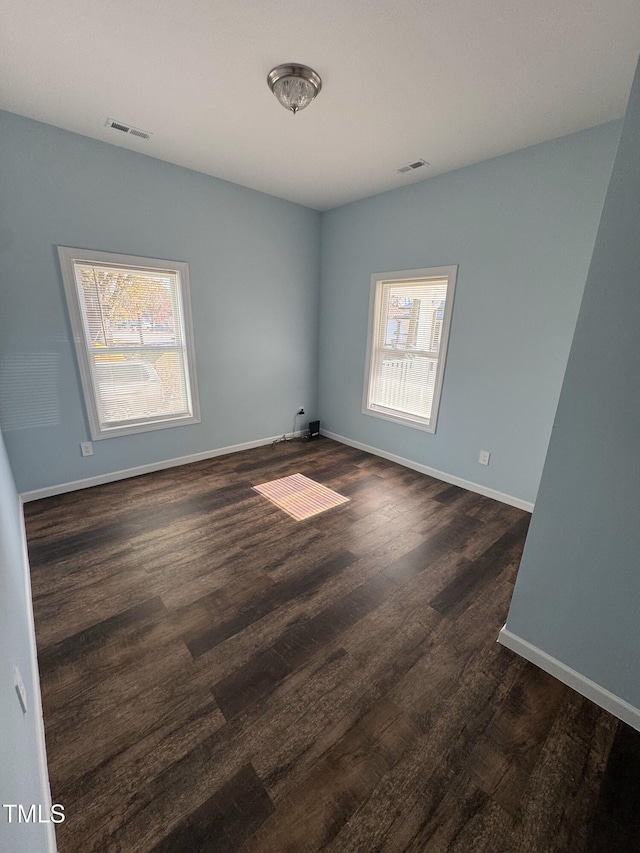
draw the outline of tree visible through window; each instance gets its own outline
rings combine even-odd
[[[445,361],[457,267],[456,266],[372,275],[367,372],[363,409],[365,413],[435,432]]]
[[[194,377],[193,347],[191,339],[187,264],[58,247],[92,436],[94,439],[197,422],[199,418]]]

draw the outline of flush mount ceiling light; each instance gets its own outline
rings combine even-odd
[[[317,95],[320,91],[322,86],[321,78],[317,73],[307,66],[295,64],[285,64],[276,67],[269,72],[267,79],[269,87],[281,104],[295,114],[306,107]]]

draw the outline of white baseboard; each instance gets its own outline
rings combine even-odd
[[[170,459],[68,482],[21,493],[22,502],[28,502],[141,475],[258,447],[270,444],[281,439],[282,434],[252,441]],[[328,431],[322,429],[322,434],[336,441],[370,453],[443,481],[483,495],[529,512],[533,510],[533,504],[515,497],[396,455]],[[294,434],[300,438],[301,430]]]
[[[283,438],[279,435],[248,442],[161,461],[103,474],[83,479],[55,485],[21,493],[22,502],[28,502],[94,486],[112,482],[166,469],[258,447],[268,445]],[[298,431],[294,434],[287,434],[287,436],[294,435],[299,438],[302,432]]]
[[[534,504],[485,486],[464,479],[379,449],[328,431],[322,430],[323,435],[336,441],[381,457],[411,469],[448,483],[457,486],[529,512],[533,512]]]
[[[34,721],[41,790],[40,803],[45,814],[49,814],[52,802],[47,758],[38,661],[34,617],[32,603],[32,592],[27,543],[22,500],[18,497],[21,528],[21,538],[22,560],[25,589],[25,599],[27,603],[27,617],[29,637],[29,655],[31,663],[30,684],[31,694],[33,698],[31,712],[35,717]],[[56,853],[57,847],[55,832],[55,825],[49,821],[45,829],[46,837],[47,853]]]
[[[640,731],[640,709],[627,702],[527,641],[514,634],[503,626],[498,637],[498,642],[545,671],[627,724]]]

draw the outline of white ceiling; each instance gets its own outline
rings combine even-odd
[[[0,108],[323,210],[622,116],[640,47],[640,2],[633,0],[276,0],[0,0]],[[322,76],[323,88],[316,101],[296,117],[283,109],[266,86],[268,70],[287,61],[310,65]],[[154,133],[146,142],[103,126],[108,117]],[[397,168],[422,157],[432,165],[404,176]]]

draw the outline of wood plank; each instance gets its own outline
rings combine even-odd
[[[559,853],[569,850],[584,850],[588,840],[590,823],[596,804],[602,777],[617,725],[615,720],[582,697],[568,690],[566,700],[557,717],[532,772],[526,794],[522,799],[510,841],[511,849],[516,853]],[[603,850],[616,850],[606,845]]]
[[[355,561],[356,557],[348,551],[341,549],[334,555],[308,570],[272,583],[238,607],[234,609],[233,615],[203,632],[185,634],[185,641],[194,658],[199,657],[225,640],[240,632],[286,602],[308,594]]]
[[[640,743],[640,732],[623,723],[619,723],[616,732],[590,831],[587,847],[587,853],[599,853],[608,849],[621,853],[636,853],[640,848]]]
[[[394,588],[393,583],[382,575],[376,575],[309,620],[303,625],[292,625],[276,642],[273,646],[213,685],[212,692],[227,720],[238,714],[250,705],[272,692],[285,677],[304,661],[315,654],[317,650],[376,607]]]
[[[255,832],[275,809],[251,764],[247,764],[217,791],[192,812],[157,845],[152,849],[157,853],[174,853],[181,850],[215,851],[219,853],[233,853]]]
[[[399,708],[384,698],[320,759],[307,776],[304,788],[291,793],[275,812],[245,845],[248,853],[271,853],[275,850],[292,853],[308,849],[319,850],[336,836],[346,821],[389,767],[393,766],[417,734],[417,730]]]

